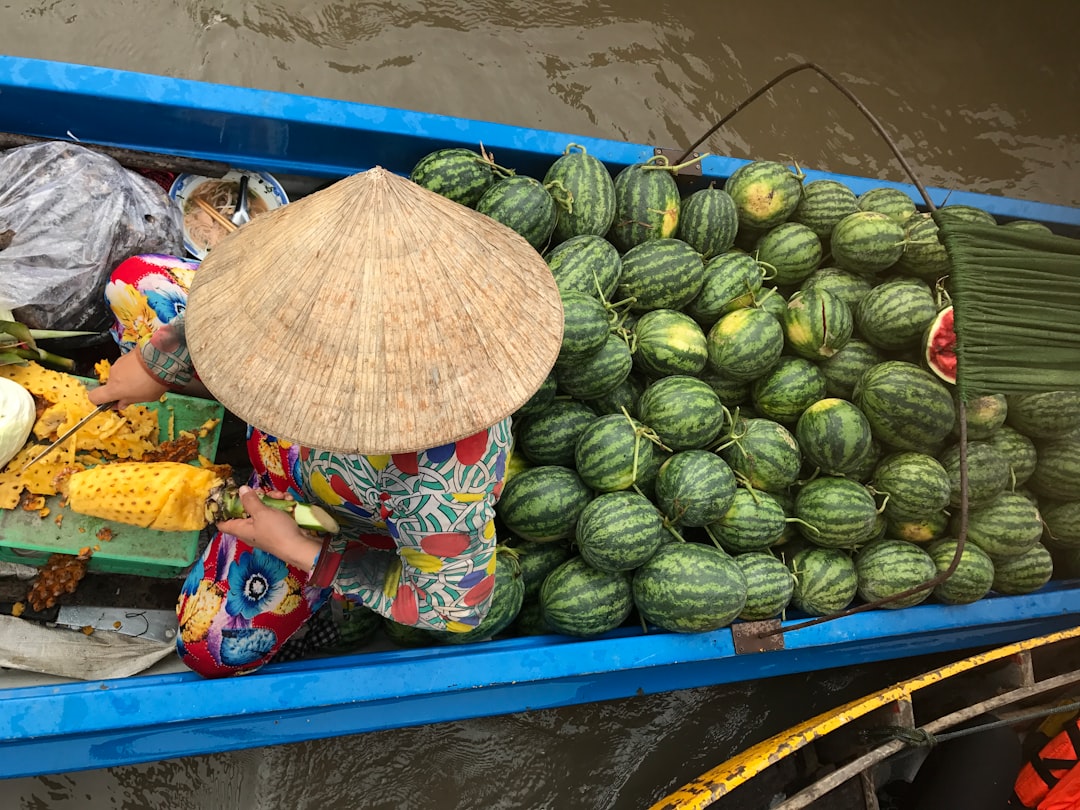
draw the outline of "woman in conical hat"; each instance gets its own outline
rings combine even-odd
[[[494,507],[500,493],[510,443],[510,416],[539,388],[555,362],[562,336],[561,300],[547,264],[523,238],[497,222],[377,167],[255,219],[217,245],[194,275],[185,311],[114,363],[108,383],[91,392],[93,402],[143,403],[197,379],[229,410],[249,423],[248,449],[255,472],[252,485],[326,507],[342,526],[339,536],[317,537],[302,531],[284,514],[264,506],[250,489],[241,496],[250,518],[225,522],[187,578],[178,604],[180,656],[207,677],[249,672],[266,662],[335,593],[401,623],[434,630],[468,632],[485,616],[494,582]],[[137,299],[137,290],[110,289],[113,301]]]

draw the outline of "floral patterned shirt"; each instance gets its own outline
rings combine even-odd
[[[501,492],[511,438],[509,417],[492,427],[453,443],[412,453],[388,455],[339,454],[301,447],[250,428],[248,447],[259,485],[292,493],[297,499],[322,505],[339,521],[341,532],[332,545],[342,558],[332,586],[337,592],[400,623],[429,629],[465,632],[476,626],[486,613],[494,583],[495,557],[494,506]],[[158,329],[140,349],[146,368],[170,387],[180,387],[194,375],[184,333],[184,319],[183,314]]]

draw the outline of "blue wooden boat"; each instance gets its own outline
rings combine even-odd
[[[127,678],[92,682],[61,682],[48,678],[0,679],[0,778],[95,768],[596,701],[762,678],[878,660],[1004,644],[1080,624],[1080,583],[1057,582],[1037,593],[1018,597],[991,597],[967,606],[924,605],[899,611],[871,611],[787,633],[781,650],[738,654],[730,628],[694,636],[623,630],[585,641],[556,636],[518,638],[454,647],[386,650],[270,666],[239,681],[209,681],[176,667]],[[406,174],[421,156],[439,147],[484,145],[503,164],[539,176],[570,142],[580,143],[615,171],[653,156],[654,147],[382,107],[22,58],[0,57],[0,132],[89,143],[223,163],[317,183],[380,165]],[[933,199],[981,207],[1004,219],[1033,219],[1070,230],[1080,225],[1080,209],[932,188]],[[723,179],[745,161],[709,156],[702,163],[702,180]],[[808,171],[807,179],[834,177],[858,192],[891,184],[915,196],[912,186]]]

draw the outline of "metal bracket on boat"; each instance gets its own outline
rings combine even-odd
[[[768,620],[743,622],[732,624],[731,629],[736,654],[756,653],[784,649],[785,645],[783,633],[776,632],[780,627],[780,621],[776,619]]]
[[[676,159],[684,155],[685,150],[659,147],[654,147],[653,151],[655,156],[663,155],[667,158],[670,165],[674,166],[680,163]],[[700,177],[703,173],[700,161],[695,160],[694,162],[679,168],[674,171],[675,175],[695,176]],[[700,152],[692,152],[683,158],[684,162],[700,157]]]

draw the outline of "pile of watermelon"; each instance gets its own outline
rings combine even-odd
[[[539,179],[499,167],[488,155],[461,148],[436,151],[418,162],[411,179],[515,229],[545,257],[563,297],[565,332],[560,356],[546,383],[514,417],[515,445],[497,510],[504,574],[496,588],[497,607],[472,640],[507,632],[594,636],[630,623],[677,632],[707,632],[740,620],[824,615],[909,590],[946,569],[954,559],[960,502],[960,460],[946,254],[933,221],[899,188],[881,187],[859,195],[833,179],[806,182],[797,169],[763,159],[744,164],[722,184],[684,192],[664,157],[613,172],[573,143]],[[900,609],[929,599],[948,604],[967,604],[991,594],[1024,594],[1044,587],[1054,574],[1073,577],[1080,568],[1080,392],[1049,392],[1024,396],[989,395],[967,402],[969,539],[953,575],[939,585],[885,605]],[[998,222],[984,210],[952,204],[941,214],[997,227],[1046,228],[1031,221]]]

